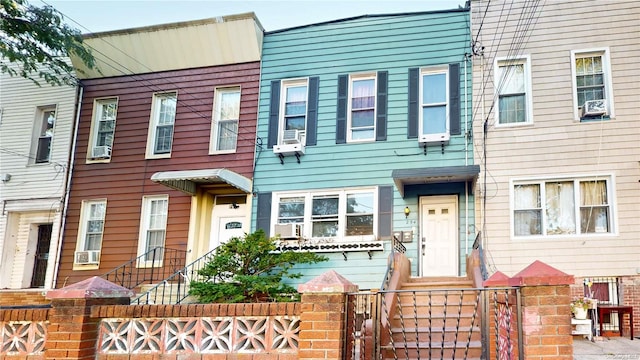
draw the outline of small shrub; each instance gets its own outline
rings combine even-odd
[[[285,278],[293,279],[302,277],[302,273],[290,273],[292,267],[297,264],[310,264],[328,260],[327,258],[310,252],[276,251],[275,239],[266,237],[263,230],[258,230],[253,233],[247,234],[242,238],[236,237],[221,245],[216,250],[212,258],[198,273],[202,277],[201,281],[191,281],[189,293],[197,298],[200,303],[235,303],[244,302],[295,301],[299,300],[299,295],[294,287],[281,282]]]

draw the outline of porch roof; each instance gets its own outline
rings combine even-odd
[[[152,181],[183,192],[191,195],[195,195],[198,184],[205,184],[226,183],[246,193],[251,193],[252,189],[252,180],[225,168],[219,169],[185,170],[158,172],[151,176]]]
[[[431,167],[425,168],[403,169],[397,169],[392,171],[392,177],[397,188],[401,196],[404,197],[405,190],[405,186],[410,185],[437,183],[462,182],[473,179],[479,174],[480,170],[479,164],[462,166]]]

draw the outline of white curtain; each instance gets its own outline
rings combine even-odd
[[[576,233],[574,190],[573,182],[551,182],[545,184],[546,200],[546,230],[548,235],[561,234],[572,234]]]

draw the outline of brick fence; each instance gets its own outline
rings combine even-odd
[[[300,303],[174,305],[128,305],[130,291],[95,277],[62,289],[50,291],[47,295],[51,302],[51,309],[0,309],[0,358],[9,359],[156,359],[205,359],[288,360],[343,359],[346,335],[345,306],[346,294],[357,291],[357,287],[331,270],[299,288],[302,298]],[[491,285],[520,286],[522,296],[523,340],[521,344],[527,360],[558,359],[570,360],[573,356],[569,306],[570,292],[569,285],[574,283],[574,278],[541,263],[535,263],[512,278],[495,276]]]

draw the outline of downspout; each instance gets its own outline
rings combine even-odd
[[[56,288],[57,279],[60,262],[62,246],[66,224],[66,218],[70,194],[70,187],[75,159],[77,139],[79,128],[79,121],[81,109],[81,105],[83,96],[83,89],[82,84],[79,84],[76,106],[76,113],[72,143],[69,160],[68,170],[66,176],[66,181],[65,194],[62,215],[62,221],[59,236],[52,283],[52,289]]]
[[[465,124],[464,129],[465,151],[465,166],[468,166],[468,100],[467,65],[469,57],[465,53],[464,70],[464,115],[464,122]],[[469,243],[469,206],[468,179],[465,182],[465,256],[468,256],[469,250],[468,241]]]

